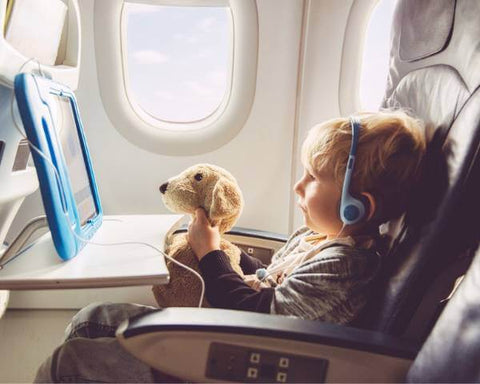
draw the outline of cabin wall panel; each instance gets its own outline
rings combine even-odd
[[[217,164],[226,168],[236,177],[244,193],[245,209],[236,225],[282,233],[288,233],[289,213],[288,209],[291,191],[291,164],[299,49],[303,0],[258,0],[259,26],[259,51],[256,95],[250,115],[244,127],[236,137],[220,149],[198,156],[171,157],[152,154],[129,143],[112,125],[106,114],[100,97],[95,59],[93,20],[94,0],[83,0],[79,3],[82,26],[82,52],[79,87],[76,94],[81,112],[102,202],[105,214],[159,214],[168,212],[161,201],[158,186],[172,176],[195,163],[206,162]],[[12,226],[9,239],[32,217],[44,213],[38,190],[34,195],[27,198]]]
[[[294,153],[294,180],[298,180],[304,171],[299,159],[300,155],[301,145],[309,129],[315,125],[328,119],[340,116],[339,97],[339,90],[344,36],[350,10],[354,0],[323,0],[319,1],[313,0],[307,0],[307,15],[305,23],[304,36],[303,64],[299,89],[299,101],[297,123],[296,141]],[[302,224],[303,218],[300,210],[292,209],[291,229],[298,227]],[[292,206],[294,203],[294,196],[292,196]]]
[[[303,4],[302,0],[258,0],[259,26],[259,50],[256,93],[252,109],[244,127],[236,137],[222,148],[200,156],[174,157],[153,154],[137,147],[126,140],[115,128],[107,117],[100,97],[95,60],[93,14],[94,0],[83,0],[79,3],[82,27],[82,53],[79,85],[76,94],[83,122],[105,214],[160,214],[168,212],[162,203],[158,189],[159,185],[188,166],[202,162],[214,163],[224,167],[235,175],[244,193],[245,209],[237,224],[241,226],[282,233],[288,232],[292,180],[291,173],[296,101],[298,64]],[[50,291],[12,292],[11,305],[17,308],[65,308],[61,300],[56,300]],[[38,191],[26,199],[14,223],[9,235],[15,235],[30,218],[43,213],[40,195]],[[150,287],[145,287],[133,295],[133,289],[119,287],[112,296],[104,289],[98,300],[108,300],[113,297],[124,297],[134,302],[144,302],[151,299]],[[80,308],[88,295],[62,291],[69,300],[69,308]]]
[[[171,157],[152,154],[133,145],[117,132],[108,119],[102,105],[98,88],[93,41],[93,1],[86,1],[81,3],[85,35],[84,58],[80,84],[77,94],[91,151],[105,214],[152,213],[168,213],[160,198],[158,186],[170,177],[191,165],[202,162],[214,163],[227,168],[237,179],[245,196],[245,210],[237,225],[285,233],[288,229],[288,206],[290,195],[292,142],[294,123],[299,41],[301,28],[302,0],[262,0],[258,3],[259,23],[259,51],[257,85],[254,103],[249,117],[242,131],[230,142],[218,150],[200,156]]]
[[[296,205],[292,187],[302,173],[299,157],[301,144],[308,129],[318,122],[340,115],[338,98],[344,34],[353,0],[338,1],[334,0],[258,0],[259,26],[259,49],[256,94],[250,115],[244,127],[234,139],[218,150],[199,156],[172,157],[153,154],[130,144],[112,125],[104,110],[99,92],[95,58],[93,20],[94,0],[81,0],[80,5],[83,44],[79,87],[76,93],[81,111],[105,214],[156,214],[167,213],[158,191],[159,185],[188,166],[201,162],[214,163],[229,169],[237,178],[245,196],[245,209],[237,225],[287,234],[302,223],[302,216]],[[44,212],[38,191],[26,199],[9,233],[10,239],[30,218]],[[304,3],[305,9],[303,52],[299,58]],[[11,300],[15,302],[15,293]]]

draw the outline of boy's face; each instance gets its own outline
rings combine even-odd
[[[343,226],[339,216],[339,203],[341,196],[341,187],[334,182],[333,178],[325,175],[314,174],[309,167],[304,167],[304,173],[302,178],[295,184],[294,190],[298,196],[298,203],[304,216],[304,224],[316,232],[328,235],[337,235]]]

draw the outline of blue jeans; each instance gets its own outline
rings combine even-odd
[[[94,303],[80,310],[72,319],[65,332],[65,340],[40,367],[37,372],[35,382],[43,383],[48,382],[104,382],[108,383],[131,382],[140,382],[145,383],[178,381],[174,378],[163,374],[150,368],[149,366],[135,358],[122,348],[115,338],[115,332],[120,323],[127,318],[155,311],[157,308],[133,304]]]

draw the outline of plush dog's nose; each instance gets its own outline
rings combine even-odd
[[[168,182],[167,182],[163,184],[159,187],[160,192],[163,194],[165,194],[166,191],[168,186]]]

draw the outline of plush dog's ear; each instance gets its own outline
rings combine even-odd
[[[212,224],[220,226],[220,233],[230,229],[240,214],[243,202],[242,197],[238,188],[235,184],[228,180],[222,179],[217,182],[212,193],[212,201],[209,213],[209,216]]]

